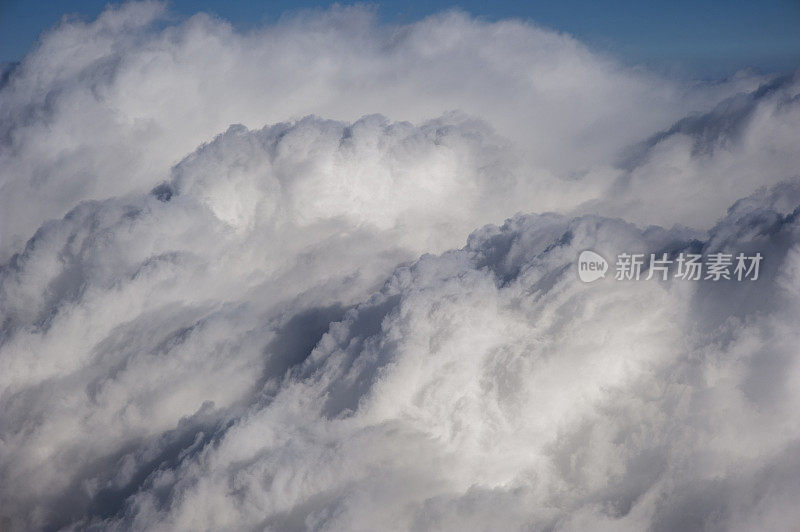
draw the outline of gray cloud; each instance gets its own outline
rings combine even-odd
[[[300,14],[244,35],[206,14],[166,24],[162,4],[144,2],[110,8],[94,22],[66,22],[43,36],[35,50],[3,76],[0,98],[0,529],[348,530],[368,529],[729,530],[785,529],[797,521],[797,361],[799,162],[798,78],[741,75],[717,84],[684,84],[620,65],[566,36],[517,21],[486,22],[452,11],[406,26],[381,26],[367,8],[343,8]],[[579,282],[574,270],[575,257],[586,248],[602,253],[761,252],[766,259],[758,282]]]

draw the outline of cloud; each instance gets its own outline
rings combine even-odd
[[[654,229],[643,231],[621,221],[588,216],[574,219],[558,215],[520,216],[476,232],[464,249],[426,258],[398,269],[378,292],[334,321],[305,361],[246,411],[209,430],[195,421],[193,443],[176,466],[154,468],[149,455],[167,452],[162,441],[125,457],[127,467],[145,469],[149,475],[115,518],[95,525],[140,529],[162,526],[178,529],[286,528],[365,529],[545,528],[578,529],[596,522],[611,529],[750,528],[764,522],[785,525],[797,518],[792,500],[797,430],[793,315],[797,302],[775,290],[764,313],[738,303],[717,310],[715,327],[693,313],[705,302],[744,292],[744,300],[778,280],[794,285],[797,226],[794,216],[775,209],[776,194],[759,200],[760,212],[784,220],[725,241],[732,249],[767,248],[773,265],[767,278],[742,288],[713,283],[661,282],[581,284],[572,265],[580,249],[688,250],[697,244],[690,236]],[[742,219],[736,211],[717,226],[701,249],[709,253],[720,234],[744,229]]]
[[[4,438],[4,475],[15,488],[4,496],[64,512],[76,501],[53,502],[88,466],[118,459],[117,454],[167,430],[208,402],[223,410],[244,402],[308,353],[288,349],[311,349],[330,323],[386,278],[397,264],[425,251],[455,244],[492,203],[492,186],[505,178],[493,135],[479,123],[436,120],[419,127],[371,116],[351,124],[309,118],[294,124],[281,124],[253,132],[234,126],[176,166],[171,179],[148,194],[81,203],[60,220],[46,223],[2,271],[3,336],[0,382],[7,432]],[[442,204],[452,204],[455,208],[440,212]],[[286,336],[311,334],[311,339]]]
[[[406,26],[380,26],[373,11],[359,7],[341,7],[284,18],[276,24],[242,34],[223,21],[201,13],[178,24],[166,23],[163,4],[143,1],[108,9],[94,22],[66,21],[48,33],[9,76],[0,94],[0,177],[0,259],[7,260],[45,220],[61,217],[80,201],[145,192],[166,178],[172,166],[234,123],[254,129],[312,114],[351,123],[368,114],[381,113],[396,121],[422,122],[454,110],[484,119],[502,136],[516,143],[525,162],[525,181],[541,183],[537,197],[524,211],[560,209],[597,196],[610,177],[608,168],[618,150],[683,117],[686,113],[707,110],[723,96],[754,89],[764,79],[744,76],[717,85],[691,86],[623,67],[565,35],[514,20],[486,23],[454,10]]]
[[[565,35],[512,19],[491,23],[450,11],[407,25],[382,25],[369,8],[351,7],[296,14],[245,34],[207,14],[174,23],[160,3],[142,2],[108,8],[95,22],[66,21],[44,35],[26,58],[3,76],[0,100],[0,529],[177,529],[182,530],[305,529],[735,529],[784,528],[797,521],[797,340],[793,319],[798,310],[798,77],[739,75],[719,83],[688,84],[618,64]],[[586,248],[600,253],[761,252],[766,259],[758,282],[651,282],[579,281],[573,263]]]
[[[754,91],[735,95],[722,101],[708,113],[689,116],[633,147],[622,161],[623,170],[614,186],[615,193],[595,202],[590,202],[582,209],[607,213],[624,212],[627,219],[640,223],[654,223],[669,225],[678,222],[696,227],[708,227],[718,219],[723,209],[737,200],[754,192],[754,185],[769,186],[798,176],[799,153],[794,147],[799,139],[797,125],[800,115],[800,81],[796,74],[778,77]]]

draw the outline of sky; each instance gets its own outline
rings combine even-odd
[[[555,29],[567,32],[600,49],[605,49],[628,62],[665,70],[684,72],[697,76],[720,76],[747,67],[770,71],[791,69],[800,62],[800,0],[731,1],[713,0],[664,2],[568,0],[557,2],[520,2],[504,0],[493,2],[467,0],[457,3],[442,1],[420,2],[378,1],[380,17],[388,22],[411,22],[450,7],[457,7],[490,20],[509,17],[521,17]],[[1,0],[0,5],[0,61],[18,61],[35,41],[39,33],[55,24],[65,13],[92,19],[109,3],[104,0],[78,0],[59,2],[28,2],[20,0]],[[287,10],[327,7],[331,2],[298,1],[258,2],[235,0],[225,2],[175,0],[170,4],[177,17],[200,11],[214,12],[244,30],[265,21],[273,21]]]

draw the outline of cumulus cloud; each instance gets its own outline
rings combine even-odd
[[[612,187],[615,193],[588,203],[588,209],[606,213],[623,212],[627,219],[641,223],[657,223],[667,225],[679,222],[697,227],[707,227],[714,223],[728,205],[753,192],[755,186],[771,186],[798,175],[800,156],[797,149],[800,108],[800,81],[795,74],[777,77],[753,91],[726,98],[707,113],[692,115],[678,121],[672,126],[629,148],[621,158],[621,171]]]
[[[701,251],[767,249],[773,265],[759,283],[741,286],[683,282],[585,285],[578,281],[571,264],[580,249],[693,250],[699,243],[692,236],[654,228],[644,231],[622,221],[589,216],[571,219],[562,215],[519,216],[473,233],[467,247],[399,268],[381,290],[333,322],[306,359],[243,411],[209,428],[200,412],[170,436],[122,458],[127,475],[118,475],[110,489],[129,490],[131,479],[147,477],[113,519],[90,521],[98,528],[252,529],[322,528],[340,530],[383,528],[410,529],[581,528],[598,523],[612,529],[753,529],[766,522],[783,529],[798,518],[790,495],[796,493],[797,400],[794,313],[797,302],[779,287],[796,284],[796,216],[774,206],[787,192],[800,201],[800,189],[797,184],[732,210],[701,246]],[[177,439],[184,455],[175,466],[164,466]],[[748,304],[766,290],[769,308],[759,313]],[[723,308],[697,313],[709,301],[727,300]]]
[[[0,258],[7,260],[45,220],[62,216],[80,201],[146,191],[166,177],[170,168],[199,146],[237,122],[252,129],[313,114],[350,123],[368,114],[381,113],[396,121],[422,122],[454,110],[484,119],[501,135],[515,142],[528,165],[525,176],[530,181],[558,180],[553,186],[545,187],[525,211],[561,208],[576,203],[576,189],[591,199],[595,185],[609,180],[607,166],[617,151],[692,112],[707,110],[722,97],[756,87],[763,79],[744,75],[725,83],[697,87],[623,67],[591,51],[571,37],[514,20],[486,24],[457,11],[441,14],[407,26],[379,26],[372,10],[356,7],[301,14],[243,35],[225,22],[200,13],[180,24],[164,26],[164,5],[147,1],[112,8],[90,23],[66,21],[45,36],[7,78],[0,96],[1,130]],[[566,187],[562,179],[584,180],[583,186]],[[34,196],[37,208],[28,207]]]
[[[797,332],[800,103],[798,77],[742,74],[718,83],[688,84],[620,65],[565,35],[521,21],[486,22],[452,11],[408,25],[386,26],[363,6],[297,14],[245,34],[206,14],[171,23],[162,3],[143,2],[108,8],[95,22],[65,21],[44,36],[26,58],[3,76],[0,99],[0,529],[271,530],[476,529],[783,529],[800,519],[793,504],[800,492]],[[766,258],[757,282],[579,282],[573,264],[584,248],[602,253],[761,252]]]

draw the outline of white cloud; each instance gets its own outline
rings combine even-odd
[[[404,26],[379,25],[368,8],[342,8],[298,15],[244,35],[206,14],[168,25],[162,4],[137,3],[109,9],[93,23],[66,22],[44,36],[0,90],[0,528],[225,529],[479,529],[520,528],[638,530],[779,528],[796,521],[798,418],[796,385],[797,242],[798,80],[742,75],[718,84],[688,85],[620,65],[564,35],[517,21],[484,22],[453,11]],[[764,253],[762,280],[756,283],[580,283],[571,267],[579,252],[670,252],[697,247]]]
[[[160,525],[178,529],[277,528],[307,527],[340,530],[383,528],[488,529],[519,527],[581,529],[591,523],[605,523],[610,529],[753,528],[762,522],[787,523],[797,517],[789,495],[798,489],[791,473],[798,434],[797,393],[791,384],[798,370],[792,321],[796,301],[769,295],[769,314],[740,316],[748,307],[734,304],[712,317],[723,322],[714,327],[695,314],[706,300],[748,299],[772,279],[744,287],[679,281],[581,284],[571,265],[580,249],[679,249],[692,243],[664,230],[643,232],[622,222],[591,217],[574,219],[553,215],[514,218],[501,228],[488,227],[475,234],[466,248],[399,268],[382,290],[334,323],[305,362],[281,386],[211,437],[212,442],[174,467],[155,471],[118,521],[105,524],[147,529]],[[793,246],[798,228],[792,220],[770,234],[756,234],[727,242],[740,250],[756,244],[770,250],[771,276],[794,282]],[[742,219],[735,212],[711,236],[742,227]],[[771,198],[761,199],[763,215],[772,214]],[[129,460],[151,469],[135,452]]]
[[[722,96],[756,86],[760,78],[742,77],[720,85],[692,87],[627,68],[593,52],[570,37],[517,21],[481,22],[455,11],[397,28],[378,25],[370,9],[340,8],[298,16],[247,34],[239,34],[223,21],[201,14],[176,25],[163,26],[161,4],[139,2],[107,11],[92,23],[67,22],[48,33],[15,70],[0,95],[2,153],[0,157],[0,259],[6,260],[46,219],[61,217],[79,201],[148,190],[166,177],[170,168],[194,149],[237,122],[253,129],[311,114],[351,122],[371,113],[381,113],[393,120],[419,123],[454,109],[484,119],[503,136],[515,142],[525,163],[525,182],[540,183],[538,197],[525,211],[562,208],[596,196],[610,177],[605,167],[620,149],[691,112],[707,109]],[[583,182],[567,185],[562,178],[579,179]],[[34,196],[37,208],[28,207]]]

